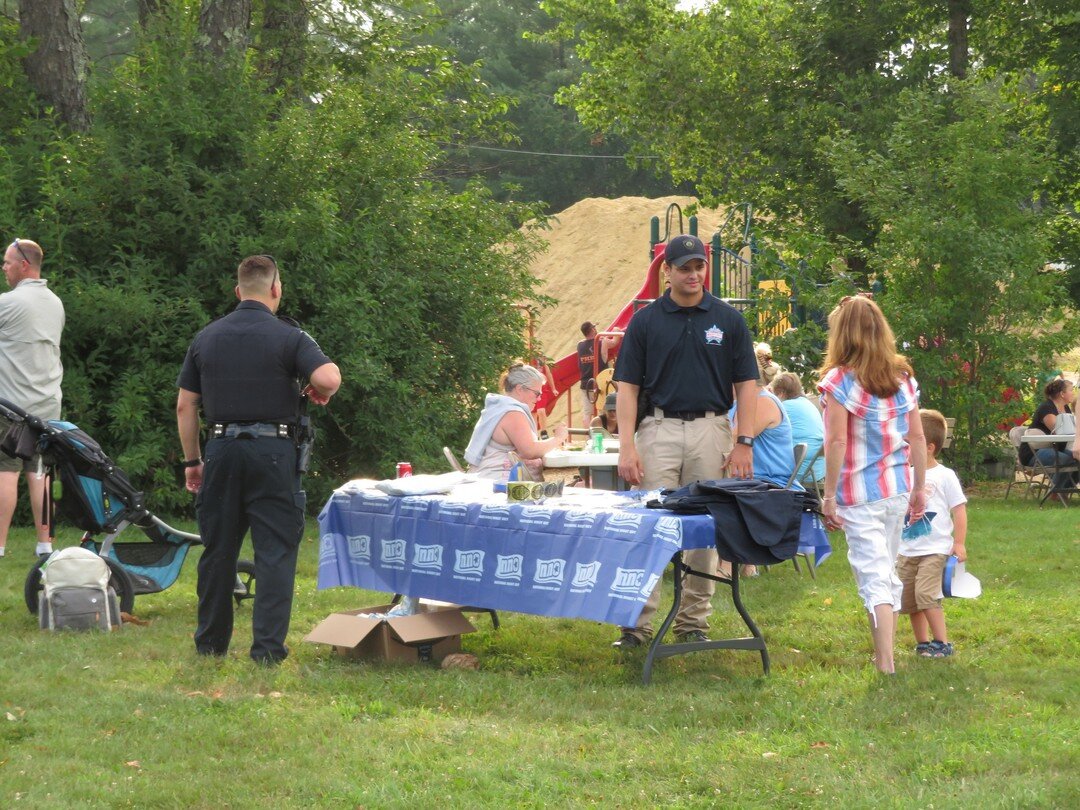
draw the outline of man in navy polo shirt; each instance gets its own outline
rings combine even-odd
[[[663,269],[669,287],[663,296],[636,313],[628,326],[613,376],[617,383],[617,419],[623,429],[620,433],[619,474],[640,489],[676,488],[697,480],[727,477],[748,478],[753,477],[752,436],[740,436],[734,443],[727,414],[736,399],[742,424],[753,425],[756,410],[758,369],[751,334],[741,313],[704,290],[708,266],[704,243],[695,236],[681,235],[670,240],[665,249]],[[679,641],[706,640],[715,582],[692,575],[685,580],[681,604],[674,626]],[[636,627],[624,629],[615,646],[624,649],[640,646],[652,634],[651,621],[659,603],[660,587],[658,583],[642,611]],[[685,551],[684,560],[693,569],[709,572],[717,570],[718,560],[715,548]],[[637,424],[642,416],[636,435],[629,427]]]

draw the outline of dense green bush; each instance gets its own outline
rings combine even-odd
[[[439,139],[451,132],[484,131],[493,104],[469,71],[448,63],[436,49],[411,49],[384,20],[384,37],[362,49],[343,47],[312,61],[314,95],[298,103],[270,93],[251,64],[210,64],[192,49],[191,16],[165,18],[153,39],[94,86],[92,130],[76,139],[32,120],[19,105],[0,101],[0,162],[0,223],[44,244],[45,274],[66,304],[68,320],[63,342],[65,415],[95,436],[139,485],[154,491],[151,507],[168,513],[189,504],[177,485],[176,377],[190,338],[208,321],[232,309],[236,265],[245,254],[271,253],[283,268],[283,313],[299,320],[343,370],[344,386],[327,410],[314,409],[321,434],[309,488],[317,505],[330,487],[352,475],[387,475],[397,459],[411,459],[421,469],[434,463],[443,444],[463,445],[483,394],[507,359],[522,352],[522,321],[514,304],[532,301],[534,281],[521,268],[538,243],[515,228],[535,211],[494,201],[478,183],[452,193],[434,175]],[[19,81],[14,52],[0,49],[0,80]]]

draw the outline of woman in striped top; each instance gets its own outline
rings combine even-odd
[[[824,409],[826,471],[822,512],[829,529],[843,528],[848,546],[848,558],[869,616],[877,669],[885,673],[894,673],[893,643],[902,587],[894,569],[905,517],[918,521],[925,509],[926,446],[919,414],[918,387],[909,361],[897,352],[893,333],[880,308],[867,296],[848,296],[830,313],[828,346],[819,384]]]

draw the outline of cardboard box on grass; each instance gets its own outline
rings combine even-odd
[[[420,612],[413,615],[382,619],[362,618],[359,614],[386,613],[393,605],[383,605],[333,613],[321,622],[305,637],[304,641],[332,645],[338,654],[350,658],[371,659],[413,663],[424,662],[439,663],[446,655],[461,651],[461,635],[476,631],[474,627],[456,607],[420,599]]]

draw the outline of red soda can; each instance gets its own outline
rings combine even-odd
[[[412,466],[410,462],[398,462],[396,466],[396,477],[400,478],[412,476],[413,474]]]

